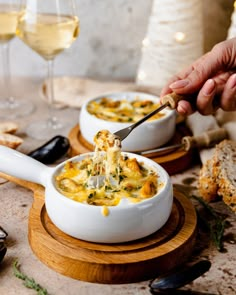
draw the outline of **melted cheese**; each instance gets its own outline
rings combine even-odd
[[[95,146],[95,151],[93,161],[94,165],[92,174],[95,175],[96,171],[98,176],[103,174],[103,171],[105,171],[105,185],[112,187],[114,182],[117,187],[119,183],[119,172],[120,174],[119,165],[121,153],[121,142],[119,138],[107,130],[101,130],[96,134],[94,138]],[[106,153],[100,153],[104,151]],[[113,178],[113,181],[110,179]]]
[[[109,215],[109,210],[107,206],[102,206],[102,215],[106,217],[107,216]]]
[[[137,96],[133,101],[129,101],[126,99],[118,100],[114,100],[108,97],[104,97],[99,100],[89,102],[87,108],[88,112],[98,118],[103,120],[117,122],[132,123],[136,122],[144,116],[151,112],[160,106],[160,104],[156,103],[151,100],[142,100]],[[166,115],[164,112],[160,112],[155,115],[148,120],[153,120],[158,119]]]
[[[102,207],[101,211],[104,216],[109,216],[109,210],[106,206],[117,206],[123,198],[127,198],[131,202],[137,203],[143,200],[154,196],[162,184],[158,182],[158,175],[152,168],[147,166],[140,162],[135,158],[130,158],[125,155],[121,154],[121,141],[107,130],[102,130],[95,136],[94,141],[96,145],[95,150],[94,157],[86,158],[79,162],[67,162],[61,171],[56,177],[56,184],[59,191],[64,195],[76,201]]]

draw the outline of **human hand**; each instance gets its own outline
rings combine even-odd
[[[177,106],[177,111],[183,115],[190,115],[197,109],[201,114],[206,115],[213,114],[218,108],[222,108],[225,111],[236,111],[236,38],[234,38],[229,40],[221,42],[214,46],[212,50],[198,59],[191,65],[173,77],[161,91],[161,97],[174,91],[178,94],[186,95],[186,100],[181,100]],[[194,97],[194,105],[188,101],[188,97]]]

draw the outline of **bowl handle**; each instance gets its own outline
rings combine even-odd
[[[41,184],[45,186],[46,184],[46,176],[51,168],[50,168],[36,160],[22,153],[8,147],[0,145],[0,171],[11,176],[25,180]]]

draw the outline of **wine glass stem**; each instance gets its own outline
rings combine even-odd
[[[9,50],[10,46],[8,41],[1,46],[2,48],[3,69],[3,79],[6,99],[6,103],[10,106],[12,106],[16,103],[15,102],[14,98],[10,95],[11,77],[10,71],[9,56]]]
[[[53,79],[54,75],[53,73],[54,67],[54,60],[48,60],[47,64],[48,64],[48,101],[48,105],[49,117],[48,122],[50,126],[51,127],[56,129],[57,128],[59,123],[57,118],[54,114],[53,108],[54,98],[54,83]]]

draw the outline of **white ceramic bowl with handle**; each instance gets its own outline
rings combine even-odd
[[[131,152],[149,150],[162,146],[172,138],[175,132],[176,124],[176,111],[167,108],[161,111],[165,115],[157,119],[145,122],[133,130],[126,139],[122,140],[122,150]],[[90,99],[82,105],[79,121],[81,136],[89,143],[93,145],[94,143],[94,137],[98,131],[105,129],[113,133],[131,125],[131,123],[115,122],[101,119],[90,113],[87,109],[88,104],[92,101],[98,101],[105,97],[111,98],[113,100],[120,100],[125,99],[128,101],[132,101],[138,98],[141,100],[150,100],[156,103],[160,102],[160,98],[150,94],[138,92],[117,92]]]
[[[106,243],[117,243],[131,241],[145,237],[155,232],[165,224],[169,217],[171,212],[173,201],[173,190],[169,175],[162,167],[153,161],[144,157],[130,153],[124,153],[129,157],[136,157],[138,161],[141,161],[148,166],[153,168],[159,176],[158,181],[164,184],[159,190],[157,194],[151,198],[145,200],[138,203],[132,203],[122,202],[118,205],[109,207],[109,215],[105,217],[102,213],[102,206],[98,206],[81,203],[68,198],[60,193],[57,189],[55,183],[55,177],[63,167],[66,161],[55,167],[49,167],[17,151],[0,145],[0,171],[6,174],[25,180],[43,185],[45,188],[45,204],[48,215],[53,223],[63,232],[73,237],[91,242]],[[80,161],[86,157],[93,156],[93,153],[79,155],[67,161]]]

